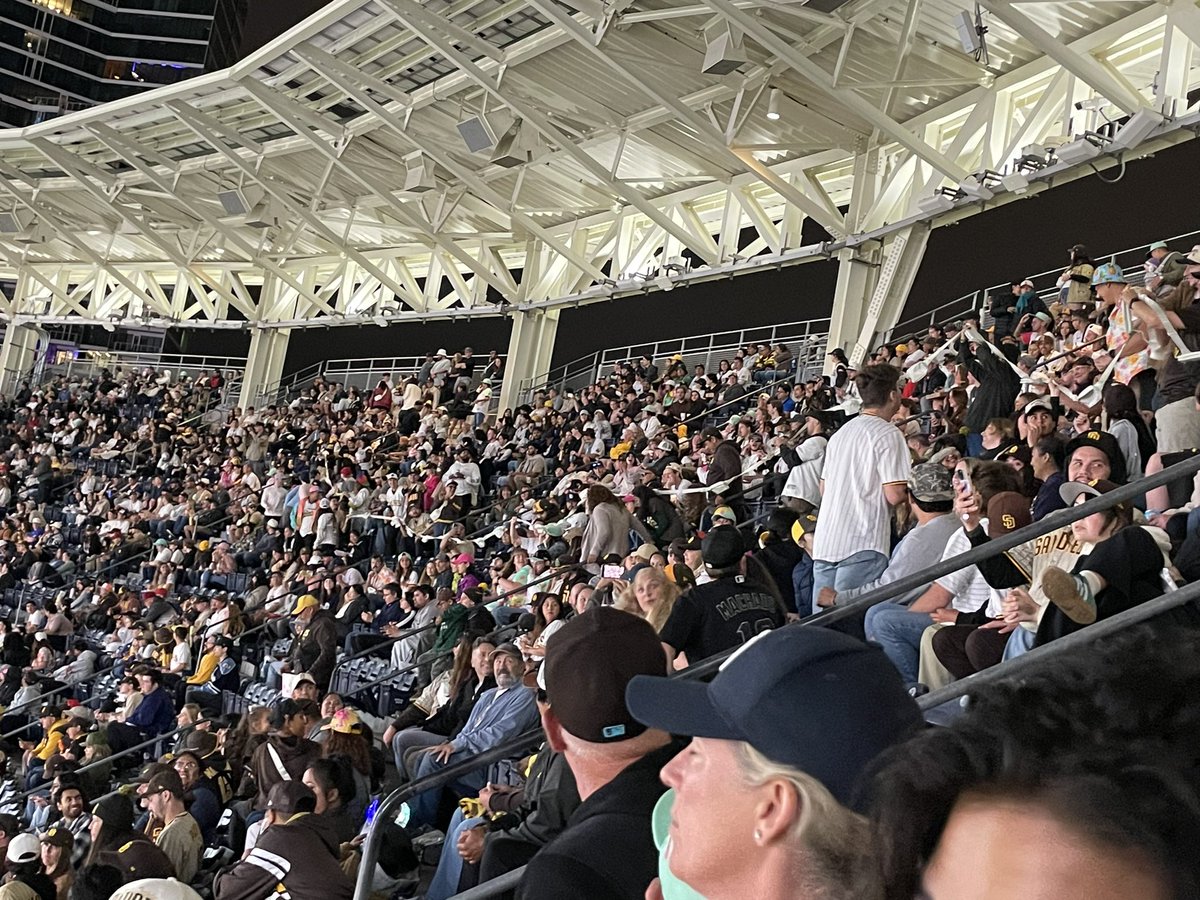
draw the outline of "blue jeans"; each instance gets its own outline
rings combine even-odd
[[[461,807],[454,814],[447,829],[437,869],[426,894],[426,900],[447,900],[458,893],[458,885],[463,865],[463,861],[457,850],[457,842],[460,834],[484,822],[482,817],[465,818]]]
[[[813,564],[812,581],[812,612],[819,612],[816,603],[822,588],[829,587],[840,593],[869,583],[880,577],[888,566],[888,556],[877,551],[865,550],[854,554],[838,562],[815,560]],[[809,611],[801,611],[803,615]]]
[[[417,727],[410,727],[399,732],[392,739],[391,746],[397,771],[403,780],[409,779],[405,758],[409,751],[415,749],[433,747],[446,741],[446,737],[434,734]]]
[[[504,627],[513,623],[524,614],[530,612],[529,608],[524,606],[518,607],[501,606],[492,611],[497,627]]]
[[[1020,627],[1011,632],[1002,657],[1003,662],[1024,654],[1033,648],[1037,634]]]
[[[448,788],[459,798],[476,796],[486,782],[487,767],[483,766],[478,769],[468,773],[441,786],[426,789],[409,800],[410,815],[409,826],[421,825],[434,826],[443,789]],[[411,774],[414,781],[423,778],[476,754],[456,750],[445,764],[441,763],[431,754],[422,754],[414,772]]]
[[[268,660],[262,673],[265,682],[267,686],[275,690],[281,689],[282,685],[282,670],[285,660]]]
[[[1187,513],[1186,526],[1186,533],[1189,537],[1195,534],[1200,528],[1200,506]]]
[[[928,613],[915,613],[899,604],[885,602],[872,607],[867,611],[864,628],[867,639],[879,644],[907,684],[914,684],[918,682],[920,643],[922,634],[934,622]]]

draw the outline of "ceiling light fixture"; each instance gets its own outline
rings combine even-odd
[[[778,88],[771,88],[768,97],[768,103],[767,118],[773,121],[779,120],[781,117],[779,107],[780,92]]]

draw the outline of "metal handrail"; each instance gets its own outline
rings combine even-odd
[[[887,343],[897,335],[904,335],[919,327],[937,324],[949,316],[961,317],[979,308],[992,293],[1009,288],[1009,282],[977,290],[945,303],[931,311],[914,316],[901,322],[884,332],[876,335],[876,343]],[[1115,262],[1119,257],[1131,254],[1145,254],[1150,244],[1144,244],[1096,256],[1096,260],[1107,259]],[[1193,230],[1165,239],[1168,244],[1187,239],[1200,239],[1200,230]],[[1034,282],[1052,275],[1056,278],[1067,266],[1057,267],[1028,277]],[[1056,292],[1056,288],[1039,291],[1039,295]],[[956,313],[948,313],[949,309],[955,309]]]
[[[87,764],[73,770],[73,774],[80,774],[97,769],[105,765],[111,765],[112,761],[138,753],[167,739],[192,730],[197,727],[195,723],[190,723],[152,737],[126,749]],[[43,785],[36,788],[29,789],[10,798],[5,798],[5,803],[15,803],[46,790],[49,785]],[[160,686],[157,690],[166,690]]]
[[[398,675],[407,674],[436,659],[441,659],[453,652],[453,648],[448,648],[446,651],[422,661],[415,661],[402,667],[390,670],[374,679],[347,692],[348,697],[392,680]],[[571,570],[582,568],[582,564],[568,564],[548,571],[541,576],[518,589],[514,589],[485,599],[486,604],[524,593],[535,585],[550,581]],[[435,622],[419,630],[426,630],[439,624]]]
[[[20,708],[32,707],[46,698],[54,696],[64,691],[73,690],[76,686],[88,683],[97,678],[114,670],[121,662],[107,668],[97,671],[84,678],[77,681],[64,684],[59,687],[40,693],[26,702],[21,704]],[[121,566],[149,556],[153,551],[152,547],[127,559],[120,561]],[[33,726],[31,722],[14,731],[6,734],[0,735],[0,739],[11,737]],[[36,585],[46,580],[46,576],[33,582],[23,582],[22,584]],[[219,524],[230,521],[233,517],[227,516],[213,524]],[[108,569],[97,572],[97,581],[101,573]]]
[[[109,667],[99,670],[80,680],[64,684],[56,688],[40,693],[21,705],[22,709],[33,707],[46,699],[97,679],[121,666],[124,661],[118,661]],[[241,643],[245,637],[264,630],[271,624],[271,620],[247,629],[232,637],[237,643]],[[369,558],[334,569],[334,575],[339,575],[353,568],[357,568],[369,564]],[[0,735],[0,739],[6,739],[33,727],[32,721],[9,733]],[[153,551],[151,548],[121,562],[122,565],[150,555]],[[290,590],[280,597],[297,597],[301,595],[295,590]],[[218,525],[232,520],[233,516],[225,516],[212,524]]]
[[[1036,522],[916,573],[871,591],[843,607],[836,607],[782,627],[803,627],[824,626],[928,583],[943,575],[991,557],[1121,502],[1129,500],[1148,489],[1200,472],[1200,456],[1196,456],[1161,471],[1075,506],[1060,510]],[[507,758],[525,747],[524,741],[529,735],[522,736],[490,751],[486,760],[475,757],[457,764],[454,773],[443,770],[420,781],[420,789],[436,787],[463,773],[471,771],[496,759]],[[378,848],[378,833],[373,823],[363,844],[359,881],[354,900],[364,900],[369,894],[369,872],[373,871]],[[702,678],[715,674],[723,662],[735,651],[727,650],[672,673],[670,677]],[[380,822],[387,806],[388,811],[411,793],[389,804],[400,790],[384,800],[374,822]],[[1200,583],[1171,593],[1170,597],[1188,590],[1181,603],[1194,596],[1190,588],[1200,594]],[[953,695],[928,694],[937,702],[945,702],[940,696],[953,700]],[[1012,663],[1002,663],[998,668],[1002,669]],[[1053,642],[1060,645],[1066,638]],[[1162,604],[1157,611],[1171,604]]]
[[[369,389],[373,378],[382,374],[412,377],[419,373],[425,362],[424,354],[409,356],[387,357],[344,358],[324,360],[306,367],[256,391],[255,395],[256,401],[268,399],[277,400],[279,395],[295,388],[303,382],[320,378],[363,390]],[[488,357],[477,355],[472,358],[486,364]],[[502,361],[507,362],[507,354],[497,354]],[[361,379],[363,384],[356,383]]]
[[[381,801],[363,842],[354,895],[355,900],[364,900],[371,895],[371,882],[375,869],[379,840],[382,831],[379,824],[389,818],[400,805],[426,790],[436,789],[458,777],[539,746],[543,740],[542,728],[536,727],[496,747],[451,764],[430,775],[416,779],[394,790]]]
[[[1177,591],[1173,591],[1083,629],[1064,636],[1012,659],[976,673],[918,698],[916,703],[924,712],[971,693],[983,686],[1021,676],[1029,669],[1045,663],[1052,655],[1090,644],[1200,598],[1200,582],[1195,582]],[[453,896],[450,900],[484,900],[516,887],[521,881],[526,867],[522,866]]]
[[[522,879],[526,866],[522,865],[518,868],[501,874],[488,881],[452,896],[449,900],[483,900],[496,894],[516,888]]]
[[[388,647],[403,639],[421,634],[437,627],[438,623],[435,619],[423,626],[406,628],[402,632],[352,654],[344,656],[336,661],[331,676],[336,675],[340,669],[352,661],[370,656],[383,648]]]
[[[983,686],[1001,679],[1021,674],[1031,665],[1037,665],[1051,653],[1065,651],[1109,636],[1136,624],[1200,599],[1200,582],[1193,582],[1179,589],[1168,592],[1113,616],[1034,648],[1027,652],[930,692],[917,699],[922,710],[928,710],[968,694]]]
[[[997,555],[1064,527],[1086,516],[1106,510],[1119,503],[1130,501],[1147,491],[1181,478],[1194,476],[1200,469],[1200,456],[1195,456],[1148,476],[1077,505],[1052,512],[1038,521],[927,567],[921,571],[866,592],[849,603],[826,609],[797,623],[804,626],[823,626],[854,616],[872,606],[931,583],[938,578]],[[701,662],[689,668],[697,668],[700,675],[713,674],[732,650]]]
[[[592,383],[597,380],[601,369],[636,358],[644,352],[656,360],[675,353],[695,359],[703,355],[706,368],[711,368],[711,360],[714,354],[732,353],[749,343],[789,343],[828,339],[829,317],[753,327],[741,330],[680,337],[644,344],[636,344],[602,350],[583,356],[521,382],[518,393],[527,400],[535,390],[551,387],[566,388],[569,382],[586,374]],[[725,343],[717,342],[731,336],[739,339]],[[707,340],[704,346],[695,346],[695,342]]]

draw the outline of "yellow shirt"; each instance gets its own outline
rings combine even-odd
[[[33,750],[33,754],[44,762],[60,750],[67,720],[63,717],[53,724]]]
[[[210,651],[205,653],[201,658],[196,671],[192,676],[188,678],[186,683],[190,685],[200,685],[206,683],[210,678],[217,666],[218,660],[214,653]]]

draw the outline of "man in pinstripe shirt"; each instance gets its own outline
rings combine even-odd
[[[887,566],[890,546],[892,508],[906,501],[911,458],[902,433],[890,421],[900,407],[899,370],[889,365],[866,366],[854,378],[862,403],[861,413],[836,432],[828,443],[821,484],[823,516],[814,541],[814,597],[827,587],[841,593],[877,579]]]

